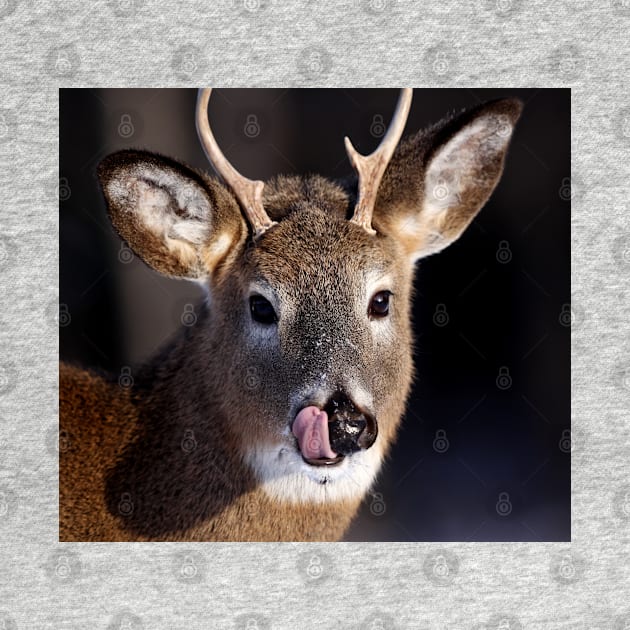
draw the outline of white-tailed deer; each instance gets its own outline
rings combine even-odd
[[[205,151],[222,182],[163,157],[141,151],[121,151],[106,158],[97,170],[111,219],[118,233],[149,266],[165,275],[202,281],[208,288],[209,300],[195,326],[183,329],[170,345],[138,371],[132,388],[121,388],[116,380],[62,364],[60,376],[60,428],[66,444],[60,455],[60,539],[64,541],[177,540],[338,540],[347,528],[395,439],[412,379],[411,293],[416,260],[437,252],[458,238],[487,200],[500,178],[510,137],[522,105],[515,99],[498,100],[446,119],[399,144],[411,102],[411,89],[403,89],[390,127],[377,150],[367,157],[358,154],[346,138],[346,147],[357,176],[338,183],[318,176],[278,177],[265,184],[242,177],[221,154],[208,123],[207,107],[211,89],[199,91],[196,126]]]

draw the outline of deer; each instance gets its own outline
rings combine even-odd
[[[411,105],[412,88],[402,88],[392,119],[377,148],[369,155],[360,154],[346,136],[345,146],[352,168],[346,179],[334,180],[317,175],[279,175],[266,182],[247,179],[228,162],[213,135],[208,116],[211,87],[198,90],[195,119],[199,139],[216,177],[155,153],[131,149],[108,155],[96,168],[112,227],[144,263],[158,273],[203,284],[208,294],[195,325],[181,328],[170,341],[134,372],[133,385],[122,387],[115,376],[60,362],[60,432],[64,446],[59,455],[59,537],[61,541],[337,541],[343,537],[394,445],[414,378],[411,306],[416,263],[455,242],[489,199],[502,174],[510,141],[523,105],[519,99],[503,98],[451,115],[401,141]]]

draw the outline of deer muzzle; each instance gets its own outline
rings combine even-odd
[[[358,408],[344,393],[337,393],[328,400],[322,409],[313,405],[306,406],[297,415],[292,426],[292,431],[297,440],[303,459],[311,465],[331,465],[339,463],[345,456],[371,447],[375,442],[378,432],[376,417]]]

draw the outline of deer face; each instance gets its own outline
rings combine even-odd
[[[144,261],[162,273],[206,282],[211,296],[210,314],[200,324],[212,348],[221,355],[222,376],[212,386],[220,388],[221,406],[241,441],[243,456],[269,495],[281,500],[317,502],[360,498],[368,489],[396,433],[412,378],[410,304],[414,264],[420,257],[437,252],[459,237],[490,195],[499,178],[512,129],[520,113],[520,104],[512,100],[497,101],[439,124],[402,144],[389,162],[402,130],[400,115],[410,104],[401,99],[393,125],[377,152],[365,159],[348,144],[348,151],[360,178],[345,188],[321,178],[279,178],[267,186],[241,178],[224,159],[203,119],[197,119],[207,153],[232,190],[165,158],[141,152],[121,152],[106,159],[98,170],[113,224]]]

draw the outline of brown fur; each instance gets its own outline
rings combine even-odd
[[[232,194],[216,181],[165,158],[137,151],[122,152],[106,159],[98,170],[112,221],[119,233],[150,266],[167,275],[208,279],[213,301],[194,327],[181,331],[169,346],[134,375],[133,387],[125,388],[114,379],[62,364],[60,374],[60,429],[68,446],[60,455],[60,540],[337,540],[344,534],[363,497],[359,496],[321,503],[274,500],[262,488],[244,455],[253,449],[275,445],[305,400],[294,401],[296,391],[318,391],[314,384],[324,379],[326,386],[348,391],[359,386],[370,393],[379,428],[378,445],[384,457],[394,441],[412,379],[412,341],[410,319],[413,266],[416,259],[456,239],[487,200],[501,174],[506,147],[496,151],[485,136],[466,139],[462,148],[476,158],[457,172],[458,203],[436,217],[425,211],[424,175],[443,146],[463,128],[484,115],[490,139],[499,120],[515,124],[521,104],[508,100],[486,105],[415,135],[399,147],[381,183],[373,221],[375,237],[348,221],[355,203],[356,181],[334,183],[319,177],[279,177],[266,184],[264,207],[277,223],[256,244]],[[367,272],[388,272],[395,291],[385,329],[363,322]],[[270,288],[281,309],[276,329],[262,331],[252,323],[246,306],[251,283]],[[181,189],[204,202],[197,206],[178,201]],[[294,448],[293,437],[287,437],[286,448]]]

